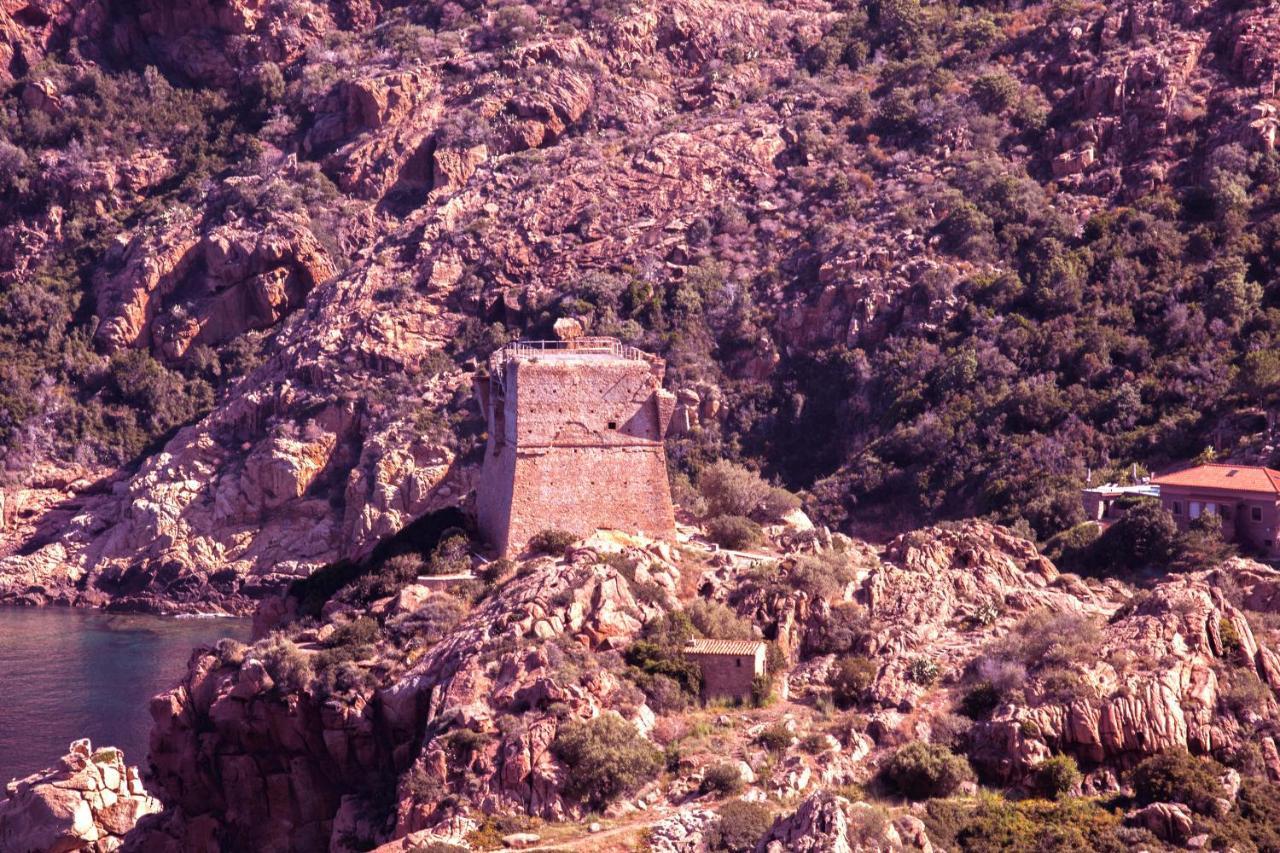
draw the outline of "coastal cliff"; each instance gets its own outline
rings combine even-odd
[[[784,550],[776,563],[753,563],[693,544],[677,549],[601,536],[571,546],[563,557],[543,556],[514,563],[495,578],[445,590],[359,579],[313,607],[323,616],[290,623],[250,647],[226,645],[198,654],[181,686],[153,701],[152,786],[166,808],[129,836],[136,849],[353,850],[441,842],[485,848],[499,835],[522,832],[588,840],[594,811],[618,834],[668,839],[651,849],[674,851],[709,837],[726,794],[758,802],[806,800],[794,817],[779,813],[769,836],[790,849],[826,849],[872,830],[915,838],[927,850],[930,836],[915,816],[885,824],[876,807],[830,798],[838,791],[874,790],[906,745],[923,740],[948,745],[988,783],[1034,793],[1046,760],[1070,755],[1082,770],[1066,793],[1112,795],[1142,762],[1178,749],[1217,758],[1264,780],[1280,780],[1277,634],[1272,627],[1280,573],[1247,561],[1160,581],[1148,590],[1061,574],[1032,544],[986,523],[914,531],[881,551],[847,540]],[[692,617],[694,626],[761,632],[781,653],[772,665],[775,699],[763,708],[699,709],[679,687],[679,668],[652,668],[634,652],[672,628],[672,613]],[[616,716],[629,728],[638,767],[649,749],[667,758],[603,800],[573,781],[585,770],[563,746],[571,731]],[[1234,771],[1219,815],[1236,814],[1241,771]],[[727,761],[741,780],[724,789],[712,778]],[[1182,842],[1209,821],[1189,810]],[[853,694],[843,672],[861,660]]]

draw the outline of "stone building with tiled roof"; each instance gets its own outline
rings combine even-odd
[[[766,674],[766,643],[759,641],[727,640],[708,639],[704,640],[690,640],[684,650],[685,657],[699,666],[703,677],[703,687],[702,694],[704,699],[726,699],[745,702],[751,699],[754,678]]]

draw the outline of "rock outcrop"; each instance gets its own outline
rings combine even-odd
[[[770,853],[819,853],[859,853],[888,850],[919,850],[928,853],[934,849],[921,821],[914,816],[904,815],[890,822],[871,805],[863,802],[851,802],[843,797],[823,792],[808,797],[793,814],[780,818],[760,841],[760,848]]]
[[[1072,664],[1080,679],[1074,698],[1055,702],[1033,680],[1027,691],[1028,702],[1003,707],[975,732],[974,760],[1000,777],[1018,779],[1052,751],[1073,754],[1083,763],[1122,769],[1161,751],[1182,748],[1198,754],[1226,755],[1252,741],[1265,752],[1275,753],[1276,744],[1270,733],[1255,734],[1254,723],[1277,713],[1274,695],[1280,695],[1280,655],[1257,639],[1245,614],[1226,600],[1221,585],[1235,581],[1230,569],[1166,579],[1116,613],[1104,627],[1096,654]],[[1254,683],[1259,700],[1231,708],[1228,691]],[[1267,583],[1274,583],[1275,572],[1258,568]]]
[[[160,803],[148,794],[135,767],[127,766],[120,750],[110,747],[94,750],[88,739],[72,742],[67,754],[54,767],[8,784],[5,789],[6,799],[0,802],[0,849],[14,853],[86,853],[119,849],[126,836],[141,818],[160,811]]]
[[[522,566],[516,576],[456,625],[442,620],[462,604],[448,593],[415,586],[367,607],[383,621],[384,645],[365,663],[377,686],[348,693],[313,681],[278,683],[279,665],[260,644],[235,658],[210,650],[196,653],[182,685],[152,701],[151,773],[166,812],[135,834],[139,850],[184,850],[219,844],[265,851],[329,849],[346,835],[378,842],[457,829],[468,808],[562,818],[578,813],[579,806],[562,797],[563,770],[547,749],[562,722],[620,709],[642,732],[652,728],[653,715],[633,688],[610,669],[608,649],[630,641],[657,607],[637,601],[628,579],[584,549],[570,561],[540,558]],[[325,609],[332,623],[317,631],[288,628],[302,646],[295,654],[313,662],[334,628],[359,614],[335,603]],[[679,574],[654,551],[641,550],[654,582],[674,590]],[[374,794],[394,790],[390,808]],[[459,753],[457,732],[472,746]]]

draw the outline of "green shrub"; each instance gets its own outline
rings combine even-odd
[[[732,515],[719,515],[707,521],[707,532],[710,539],[722,547],[734,550],[744,549],[756,543],[763,534],[758,524],[745,517]]]
[[[419,608],[397,622],[388,625],[393,635],[400,640],[413,639],[429,645],[439,642],[465,617],[468,611],[468,603],[449,593],[437,593],[428,597]]]
[[[773,824],[773,816],[769,809],[760,803],[735,800],[725,804],[720,810],[719,818],[706,835],[708,850],[714,853],[752,853]]]
[[[701,671],[698,666],[685,658],[680,647],[664,645],[647,640],[638,640],[629,647],[624,656],[626,662],[644,673],[655,676],[664,676],[673,680],[688,694],[695,696],[701,692],[702,682]]]
[[[1170,568],[1176,571],[1195,571],[1213,568],[1238,552],[1235,546],[1225,541],[1222,529],[1222,519],[1218,514],[1205,512],[1190,522],[1188,530],[1177,538]]]
[[[924,819],[928,834],[941,849],[967,851],[1035,851],[1039,853],[1079,853],[1084,850],[1105,853],[1125,853],[1131,849],[1160,849],[1159,843],[1144,830],[1123,828],[1119,816],[1106,810],[1093,799],[1066,798],[1055,801],[1033,800],[1012,803],[994,793],[982,793],[976,798],[933,799],[928,802]]]
[[[902,88],[892,89],[879,103],[876,113],[876,122],[880,130],[888,135],[901,134],[905,135],[915,133],[919,128],[919,114],[916,102],[911,91]]]
[[[786,654],[777,642],[773,641],[768,643],[766,649],[766,672],[771,675],[776,675],[784,671],[789,667],[790,663]]]
[[[747,640],[753,639],[753,629],[750,621],[740,616],[732,609],[722,603],[699,599],[686,606],[686,611],[694,627],[705,637],[714,639]]]
[[[1094,555],[1090,561],[1091,565],[1098,569],[1114,571],[1133,571],[1152,566],[1162,566],[1173,557],[1178,536],[1178,528],[1172,516],[1156,500],[1146,499],[1137,502],[1099,536],[1093,549]]]
[[[830,598],[843,592],[845,586],[855,578],[855,572],[846,555],[836,552],[825,552],[817,555],[803,555],[794,559],[787,572],[788,583],[796,590],[805,592],[815,598]]]
[[[1234,622],[1225,616],[1219,619],[1219,636],[1224,652],[1228,654],[1238,653],[1243,648],[1243,642]]]
[[[710,767],[706,770],[699,789],[703,793],[713,793],[719,796],[735,795],[741,792],[745,784],[738,766],[736,762],[721,762]]]
[[[256,654],[275,683],[277,689],[285,693],[294,692],[304,689],[310,681],[312,673],[311,660],[292,640],[280,634],[273,634],[261,647],[256,650]]]
[[[1081,775],[1074,759],[1066,755],[1055,755],[1038,764],[1035,773],[1035,788],[1044,796],[1051,799],[1060,798],[1070,793],[1081,782]]]
[[[515,573],[515,563],[508,559],[501,559],[493,560],[485,564],[478,570],[477,575],[484,584],[494,586],[504,581]]]
[[[971,85],[971,93],[975,100],[986,110],[993,113],[1002,113],[1008,110],[1016,101],[1020,92],[1019,83],[1004,72],[993,72],[979,76]]]
[[[570,769],[564,790],[567,795],[583,801],[589,808],[600,809],[653,778],[662,767],[662,752],[639,735],[634,726],[615,713],[608,712],[587,721],[572,721],[562,726],[551,746],[552,753]]]
[[[379,574],[385,575],[391,583],[387,585],[390,590],[383,595],[391,594],[402,585],[416,581],[419,575],[423,574],[425,566],[420,554],[413,552],[407,552],[392,556],[386,560],[379,570]]]
[[[924,658],[914,658],[907,667],[907,674],[910,679],[917,684],[924,686],[932,685],[937,679],[939,675],[939,667],[934,661]]]
[[[829,617],[820,624],[806,636],[806,641],[813,652],[821,654],[825,653],[844,654],[853,651],[868,632],[871,626],[865,608],[855,602],[841,601],[832,605]],[[826,591],[823,585],[834,583],[830,577],[825,577],[818,584],[819,590]],[[810,583],[817,582],[816,578],[805,582]],[[793,575],[793,580],[799,579]]]
[[[447,575],[468,573],[471,569],[470,544],[466,536],[460,533],[444,537],[433,551],[432,555],[425,568],[425,573],[429,575]]]
[[[761,731],[755,738],[756,742],[771,752],[782,752],[790,746],[794,738],[792,733],[783,723],[779,722],[769,726]]]
[[[989,682],[982,682],[970,688],[962,698],[959,707],[959,712],[972,720],[985,720],[999,706],[1002,700],[1002,694]]]
[[[90,755],[90,760],[95,763],[112,763],[123,759],[123,755],[120,749],[113,747],[108,747],[96,750]]]
[[[432,841],[424,844],[418,844],[408,849],[410,853],[467,853],[471,848],[440,841]]]
[[[751,703],[753,707],[759,708],[767,706],[772,701],[775,685],[772,676],[767,673],[753,677],[751,685]]]
[[[967,753],[974,721],[962,715],[950,713],[943,713],[930,722],[931,732],[930,736],[931,742],[937,743],[948,748],[957,753]]]
[[[770,487],[760,504],[758,511],[758,515],[761,520],[767,522],[779,522],[789,513],[801,507],[802,501],[797,495],[781,487]]]
[[[945,747],[920,741],[913,741],[900,748],[888,761],[881,772],[885,781],[904,796],[914,800],[948,796],[955,792],[962,783],[973,780],[973,773],[966,759],[951,752]]]
[[[449,747],[455,754],[468,761],[478,751],[489,745],[493,740],[493,734],[464,728],[451,731],[447,737]]]
[[[231,638],[223,638],[216,643],[214,650],[221,666],[239,667],[244,661],[249,651],[249,647]]]
[[[1260,851],[1280,851],[1280,787],[1262,778],[1245,778],[1237,797],[1234,813],[1238,818],[1239,827],[1237,835],[1246,838]],[[1215,836],[1214,849],[1226,849],[1232,846],[1242,850],[1248,847],[1238,839],[1234,839],[1229,843],[1219,843]]]
[[[378,623],[370,617],[364,616],[355,620],[338,626],[329,637],[328,643],[329,647],[344,646],[368,646],[377,642],[380,632]]]
[[[1222,695],[1222,700],[1228,709],[1238,718],[1243,719],[1247,714],[1254,713],[1260,716],[1264,715],[1272,699],[1271,689],[1252,671],[1242,668],[1231,672],[1228,679],[1228,684]]]
[[[567,551],[578,539],[576,535],[567,531],[555,529],[547,529],[536,534],[528,540],[527,547],[530,552],[536,554],[547,554],[555,556],[563,556]]]
[[[748,516],[755,512],[769,495],[770,487],[756,472],[732,462],[721,460],[699,471],[697,483],[699,491],[706,503],[708,514],[712,516]]]
[[[691,703],[691,693],[683,688],[680,682],[666,675],[642,673],[642,677],[632,677],[645,693],[646,702],[655,713],[662,714],[677,713],[688,708]]]
[[[1159,802],[1181,803],[1200,813],[1212,813],[1217,799],[1225,795],[1219,780],[1226,768],[1210,758],[1196,758],[1184,749],[1171,749],[1138,763],[1133,772],[1133,781],[1136,799],[1143,805]]]
[[[1084,572],[1088,573],[1092,568],[1090,561],[1093,549],[1101,533],[1102,528],[1097,522],[1088,521],[1060,532],[1049,538],[1042,549],[1042,553],[1052,561],[1062,571]]]
[[[852,656],[840,659],[836,662],[829,680],[833,700],[839,707],[848,708],[865,701],[878,673],[878,666],[872,661],[863,657]]]
[[[375,685],[375,678],[370,671],[356,663],[346,655],[333,656],[327,651],[316,656],[313,688],[320,697],[325,698],[363,692]]]

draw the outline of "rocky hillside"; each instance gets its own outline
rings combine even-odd
[[[1275,173],[1276,8],[1273,2],[944,4],[905,0],[764,2],[567,0],[534,4],[349,0],[273,2],[33,0],[0,4],[0,434],[6,479],[0,588],[8,599],[236,610],[327,563],[358,557],[415,519],[466,498],[478,428],[468,404],[469,375],[492,346],[566,316],[666,355],[694,426],[671,449],[686,474],[724,454],[749,460],[806,497],[810,514],[840,528],[987,513],[1041,539],[1080,520],[1074,490],[1087,476],[1190,456],[1212,443],[1245,459],[1272,459],[1269,408],[1280,388],[1274,267],[1280,252]]]
[[[269,609],[277,628],[248,648],[228,641],[195,654],[183,684],[154,700],[149,784],[165,810],[140,822],[125,849],[386,850],[518,847],[539,843],[571,849],[736,850],[1009,849],[1158,849],[1160,845],[1275,850],[1280,773],[1280,572],[1242,560],[1205,572],[1169,576],[1144,588],[1062,574],[1031,544],[998,527],[977,522],[915,531],[878,550],[845,537],[772,527],[765,561],[713,550],[696,534],[677,548],[603,535],[515,563],[490,564],[472,581],[426,586],[401,572],[402,554],[338,585],[315,578]],[[701,706],[695,699],[699,675],[680,654],[685,636],[768,638],[769,664],[754,704]]]

